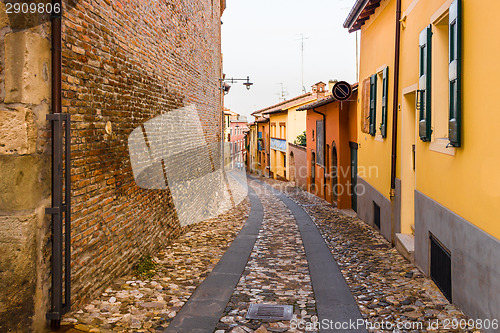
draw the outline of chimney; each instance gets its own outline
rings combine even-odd
[[[320,81],[312,86],[312,93],[317,96],[315,97],[318,99],[323,98],[325,95],[326,89],[325,91],[326,84]]]
[[[330,79],[328,83],[328,91],[331,93],[334,86],[334,85],[339,81],[335,79],[335,80]]]

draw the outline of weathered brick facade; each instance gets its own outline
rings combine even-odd
[[[142,189],[135,184],[128,152],[127,140],[131,132],[145,122],[165,112],[193,104],[198,111],[206,140],[209,144],[221,141],[222,108],[219,81],[221,76],[220,17],[225,5],[223,1],[165,0],[152,1],[140,0],[81,0],[63,15],[63,66],[62,70],[63,112],[72,114],[72,156],[72,301],[78,306],[97,292],[111,279],[130,270],[134,263],[141,255],[151,253],[182,232],[168,191]],[[8,158],[18,161],[22,154],[41,160],[40,175],[29,180],[27,185],[43,192],[34,199],[33,208],[23,204],[18,210],[34,209],[47,206],[50,193],[49,128],[45,118],[50,102],[50,90],[32,94],[35,101],[22,100],[23,96],[14,96],[15,100],[6,100],[4,78],[14,70],[2,59],[2,97],[6,114],[12,123],[20,119],[25,136],[16,138],[19,152]],[[37,277],[30,282],[23,302],[29,305],[23,314],[28,318],[35,316],[32,297],[36,285],[46,293],[38,298],[45,303],[38,308],[38,323],[42,322],[45,310],[49,278]],[[29,248],[29,260],[40,262],[50,254],[42,254],[42,249],[47,250],[46,233],[38,231],[40,235],[17,243]],[[51,42],[47,33],[50,23],[29,29],[23,38],[35,38],[39,44]],[[23,222],[13,222],[28,228],[20,234],[32,235],[43,225],[47,227],[48,218],[38,212],[41,222],[29,224],[23,214]],[[14,179],[10,184],[3,181],[0,184],[11,197],[17,197]],[[12,215],[12,207],[1,201],[0,215]],[[47,74],[50,88],[50,71],[42,62],[40,71]],[[0,163],[7,163],[4,150],[0,144]],[[20,65],[26,73],[33,69],[33,64]],[[11,165],[11,173],[20,173],[21,166]],[[182,160],[179,169],[193,161]],[[7,37],[2,36],[2,43],[7,50]],[[20,102],[26,104],[27,111],[21,110]],[[37,270],[33,267],[30,274],[36,274]]]

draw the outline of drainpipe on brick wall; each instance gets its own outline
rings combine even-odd
[[[52,113],[61,113],[62,107],[61,101],[62,95],[61,83],[62,59],[61,61],[62,53],[62,29],[61,16],[57,14],[54,14],[51,19],[52,35]],[[58,6],[62,6],[61,0],[52,0],[53,7],[57,4]]]
[[[62,243],[61,245],[62,232],[60,224],[62,211],[61,210],[56,214],[52,213],[52,231],[53,235],[52,240],[52,274],[51,281],[52,285],[51,292],[52,300],[51,311],[47,314],[47,318],[50,322],[52,329],[59,329],[62,314],[64,314],[64,310],[62,306],[62,264],[63,260],[62,255]],[[51,60],[51,66],[52,70],[51,79],[52,88],[51,97],[51,114],[62,114],[62,87],[61,89],[62,45],[61,34],[62,28],[62,0],[52,0],[52,8],[60,7],[60,13],[52,13],[51,22],[51,45],[52,49]],[[61,148],[59,142],[62,129],[60,123],[57,127],[51,120],[52,131],[51,129],[52,188],[51,201],[52,199],[52,210],[62,209],[61,205],[62,199],[61,177],[62,169],[61,161],[59,161]],[[66,294],[65,298],[68,310],[70,295]],[[68,277],[65,281],[68,291],[70,284]],[[69,255],[68,250],[65,257]],[[68,275],[66,271],[66,277],[70,276]]]
[[[400,46],[401,24],[400,22],[401,18],[401,0],[397,0],[396,17],[395,24],[396,24],[395,47],[395,55],[394,76],[393,109],[392,138],[391,174],[391,185],[390,196],[393,207],[394,205],[395,192],[396,184],[396,173],[397,151],[397,141],[398,129],[397,131],[398,121],[399,103],[398,99],[399,87],[400,55]],[[394,211],[391,215],[391,236],[392,244],[395,245],[395,230],[396,224]]]
[[[327,172],[326,167],[326,116],[325,114],[318,111],[313,108],[312,111],[316,113],[321,115],[323,118],[323,141],[324,139],[323,146],[323,161],[324,175],[323,180],[324,178],[323,188],[324,194],[324,198],[326,201],[326,184],[327,186],[326,180],[326,176]]]

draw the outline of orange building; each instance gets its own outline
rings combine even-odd
[[[299,108],[298,111],[307,111],[307,124],[306,128],[307,148],[307,187],[308,191],[332,203],[336,204],[339,209],[357,209],[357,198],[355,189],[357,184],[357,126],[358,122],[357,113],[357,83],[352,86],[353,93],[349,100],[341,102],[330,96]]]

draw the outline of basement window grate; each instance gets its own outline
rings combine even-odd
[[[431,235],[430,238],[430,274],[432,279],[448,300],[452,303],[452,271],[451,256],[450,252],[444,247],[438,239]]]
[[[374,214],[374,223],[376,227],[380,230],[381,228],[381,220],[380,207],[377,203],[373,202],[373,204],[374,210],[373,208]]]
[[[290,305],[281,305],[259,304],[250,304],[246,317],[248,319],[254,319],[276,321],[287,321],[292,319],[293,311],[293,307]]]

